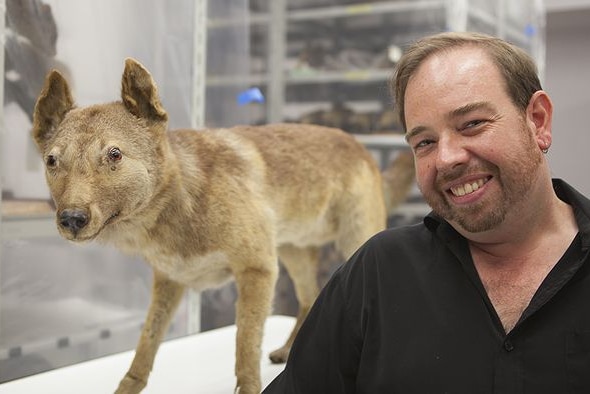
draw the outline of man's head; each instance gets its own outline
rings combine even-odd
[[[478,33],[466,32],[446,32],[424,38],[416,42],[408,49],[400,60],[390,84],[391,92],[395,100],[394,104],[405,131],[407,130],[405,115],[405,94],[408,82],[422,63],[432,55],[459,47],[472,45],[484,50],[496,66],[503,77],[507,92],[515,105],[524,112],[533,94],[537,91],[542,89],[538,76],[537,68],[533,59],[522,49],[498,38]]]
[[[534,65],[528,56],[497,39],[471,34],[446,33],[422,41],[410,50],[401,61],[397,82],[401,97],[403,119],[407,139],[414,152],[417,184],[426,200],[435,211],[461,231],[482,234],[509,227],[524,214],[527,207],[538,205],[550,187],[550,175],[542,151],[550,145],[552,104],[547,94],[540,89]],[[507,59],[500,59],[500,52]],[[437,42],[435,46],[426,43]]]

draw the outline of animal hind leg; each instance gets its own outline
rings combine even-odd
[[[299,309],[295,325],[289,337],[284,345],[280,348],[272,352],[269,357],[273,363],[281,363],[286,362],[290,349],[299,330],[319,292],[318,279],[318,270],[320,249],[316,247],[299,248],[292,245],[284,245],[279,248],[279,258],[286,269],[293,282],[297,298],[299,305]]]
[[[335,247],[343,256],[345,260],[349,259],[359,247],[360,247],[372,236],[386,228],[387,216],[381,193],[377,191],[376,186],[373,194],[368,190],[359,195],[357,199],[350,201],[346,208],[341,211],[346,213],[341,217],[340,228],[335,243]]]

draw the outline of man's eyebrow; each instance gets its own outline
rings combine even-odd
[[[485,101],[478,102],[470,103],[468,104],[453,110],[449,113],[447,117],[451,119],[465,115],[476,110],[486,110],[496,112],[496,107],[489,102]]]
[[[417,126],[406,132],[405,137],[406,142],[409,142],[410,139],[416,135],[417,135],[426,130],[427,130],[427,127],[425,126]]]

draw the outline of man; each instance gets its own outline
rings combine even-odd
[[[433,210],[420,225],[385,230],[368,241],[333,277],[322,292],[297,337],[284,370],[263,393],[403,393],[463,393],[467,394],[512,393],[590,393],[590,261],[590,201],[560,180],[552,180],[545,154],[551,145],[552,102],[541,87],[533,60],[523,51],[499,39],[472,33],[444,33],[423,39],[410,47],[398,64],[392,88],[407,140],[414,153],[418,187]]]

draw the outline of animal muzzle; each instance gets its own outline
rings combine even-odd
[[[58,223],[60,227],[64,230],[68,231],[75,235],[89,223],[90,218],[89,211],[85,209],[79,209],[65,209],[61,211],[58,215]]]

